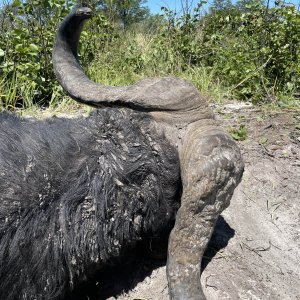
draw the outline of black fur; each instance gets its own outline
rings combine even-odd
[[[171,228],[179,205],[180,191],[180,173],[177,151],[170,146],[164,137],[154,132],[150,118],[147,114],[137,113],[127,109],[110,109],[96,110],[92,115],[86,118],[67,119],[53,118],[43,121],[23,119],[7,113],[0,113],[0,299],[60,299],[78,284],[94,274],[98,269],[124,253],[143,238],[159,236]]]

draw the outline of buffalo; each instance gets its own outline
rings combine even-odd
[[[71,12],[62,22],[58,30],[53,52],[54,71],[60,84],[74,100],[97,108],[87,117],[37,119],[16,117],[13,113],[0,112],[0,299],[64,299],[68,293],[93,276],[104,267],[116,262],[143,240],[168,237],[167,277],[171,299],[205,299],[200,283],[201,261],[219,215],[228,205],[235,188],[241,180],[243,165],[239,148],[214,117],[205,99],[190,82],[172,77],[148,78],[126,87],[103,86],[88,80],[78,61],[77,48],[80,34],[84,24],[92,15],[90,8],[78,8]]]

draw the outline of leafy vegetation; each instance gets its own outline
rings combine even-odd
[[[105,14],[108,18],[111,23],[117,23],[125,28],[127,28],[131,25],[138,22],[142,21],[147,18],[150,14],[149,8],[145,7],[144,5],[146,1],[144,0],[122,0],[116,1],[100,0],[96,0],[91,6],[94,8],[99,10]]]
[[[245,125],[243,124],[241,124],[238,128],[228,127],[227,130],[228,132],[234,140],[241,141],[242,141],[246,140],[247,136],[247,130]]]
[[[242,0],[234,4],[227,0],[215,0],[209,10],[204,12],[205,1],[200,1],[195,9],[183,9],[184,13],[179,14],[166,8],[162,8],[162,15],[150,15],[144,0],[107,0],[95,1],[89,3],[96,11],[95,17],[88,23],[82,35],[80,50],[80,58],[88,73],[95,81],[114,85],[129,84],[145,76],[153,76],[174,75],[189,79],[203,92],[218,100],[225,97],[249,100],[255,103],[273,103],[281,105],[299,105],[300,75],[300,13],[296,7],[277,0],[273,3],[256,0]],[[57,24],[78,3],[74,1],[52,0],[15,0],[0,9],[0,29],[3,34],[0,41],[0,107],[13,108],[20,106],[30,107],[34,104],[54,105],[63,100],[63,92],[56,82],[52,69],[51,53]]]
[[[38,102],[42,103],[51,101],[51,97],[57,93],[58,88],[55,83],[54,76],[52,69],[51,54],[52,50],[55,30],[58,22],[67,14],[70,9],[70,5],[66,5],[64,0],[51,0],[47,1],[41,0],[32,0],[23,3],[19,0],[14,0],[11,5],[4,7],[1,12],[0,20],[0,30],[2,34],[0,45],[0,72],[2,79],[0,82],[0,91],[2,104],[8,108],[20,105],[28,106]]]

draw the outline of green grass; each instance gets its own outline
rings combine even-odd
[[[105,45],[99,45],[92,49],[93,58],[85,68],[89,77],[96,82],[106,85],[111,85],[115,86],[131,84],[145,77],[176,76],[189,80],[211,101],[221,104],[226,100],[235,98],[235,86],[231,87],[226,86],[218,77],[218,71],[217,67],[209,67],[202,65],[188,67],[182,58],[181,54],[176,52],[172,47],[167,38],[161,39],[154,35],[130,32],[122,32],[118,38],[112,40]],[[20,103],[23,103],[23,109],[34,112],[39,103],[33,101],[37,94],[37,86],[33,81],[23,80],[15,74],[9,77],[0,79],[0,107],[3,109],[15,109],[20,107]],[[69,111],[77,107],[74,100],[72,100],[64,94],[61,87],[57,83],[52,85],[52,94],[49,100],[49,105],[50,110]],[[289,91],[281,91],[280,93],[270,90],[265,92],[269,97],[266,105],[279,108],[300,108],[299,99],[294,99]],[[264,103],[263,98],[259,103]]]

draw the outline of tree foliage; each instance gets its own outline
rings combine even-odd
[[[214,0],[210,9],[210,10],[212,14],[218,11],[226,12],[234,7],[231,1],[229,0]]]
[[[34,103],[38,103],[42,105],[48,104],[57,96],[61,94],[61,89],[57,84],[53,71],[52,60],[52,52],[57,26],[76,4],[72,1],[58,0],[27,0],[23,2],[20,0],[15,0],[9,5],[4,6],[0,12],[0,31],[3,32],[0,43],[0,106],[13,107],[20,105],[30,106]],[[91,37],[87,36],[86,32],[82,33],[80,49],[82,60],[84,62],[93,58],[94,52],[96,45],[95,39],[98,46],[104,43],[108,37],[112,37],[112,27],[103,15],[99,14],[93,19],[93,23],[88,25],[89,31],[93,33]]]
[[[188,77],[199,87],[209,87],[215,82],[220,83],[230,97],[234,96],[239,99],[249,99],[255,102],[273,102],[282,97],[291,97],[300,91],[300,13],[296,7],[279,1],[264,4],[259,0],[241,0],[234,5],[228,0],[215,0],[208,12],[203,14],[204,0],[199,3],[194,12],[189,10],[182,15],[163,7],[162,16],[148,16],[149,11],[143,7],[144,1],[132,0],[123,1],[109,0],[103,0],[89,4],[96,9],[95,17],[87,24],[82,35],[80,50],[80,57],[90,75],[100,81],[107,83],[111,80],[116,84],[126,84],[145,76],[174,75]],[[34,102],[47,103],[60,95],[60,89],[56,83],[52,69],[51,53],[57,25],[60,21],[78,2],[61,0],[14,0],[11,5],[3,7],[0,11],[0,29],[3,34],[0,41],[0,105],[10,107],[20,104],[29,106]],[[200,84],[200,76],[209,78],[211,84]]]
[[[194,15],[177,16],[170,11],[166,12],[169,22],[162,31],[163,38],[168,39],[171,47],[183,58],[185,68],[201,66],[215,69],[215,73],[218,79],[234,93],[236,97],[258,101],[273,101],[278,93],[295,91],[300,89],[299,51],[300,41],[300,12],[294,5],[286,5],[282,2],[275,2],[273,6],[266,6],[259,0],[243,0],[234,5],[230,4],[227,0],[219,0],[214,2],[209,13],[204,16],[200,14],[202,2],[195,11]]]
[[[23,2],[19,0],[14,0],[11,5],[5,6],[1,12],[1,27],[2,37],[0,43],[0,73],[2,76],[2,86],[15,85],[15,95],[5,97],[5,102],[6,106],[14,106],[23,100],[21,94],[28,93],[36,101],[49,101],[54,85],[54,75],[52,69],[51,55],[53,46],[54,34],[57,24],[69,12],[71,4],[65,4],[65,0],[31,0]]]
[[[146,1],[144,0],[99,0],[95,3],[96,7],[106,15],[107,15],[109,20],[114,23],[119,23],[126,28],[135,23],[137,23],[149,17],[150,13],[149,8],[145,7],[144,5]]]

